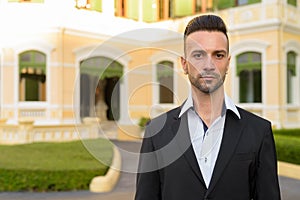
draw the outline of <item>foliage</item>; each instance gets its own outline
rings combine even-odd
[[[292,130],[286,129],[282,129],[284,130],[274,130],[274,135],[277,153],[277,156],[278,160],[295,164],[300,164],[300,130],[298,129],[290,129]]]
[[[111,163],[113,152],[111,143],[103,139],[98,139],[94,140],[78,141],[58,143],[37,143],[17,145],[8,146],[0,145],[0,191],[55,191],[78,190],[84,190],[89,188],[89,184],[93,177],[103,175],[107,172]],[[90,151],[87,151],[84,145],[92,145],[93,151],[101,152],[97,155],[91,155]]]
[[[141,117],[138,124],[141,128],[145,128],[145,127],[150,120],[150,118],[146,117]]]

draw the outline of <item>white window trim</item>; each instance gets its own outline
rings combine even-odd
[[[231,50],[231,66],[232,66],[230,70],[232,70],[231,77],[232,75],[231,80],[233,81],[232,88],[233,93],[232,97],[237,104],[243,107],[248,107],[249,109],[253,108],[255,109],[264,107],[266,100],[266,78],[264,77],[267,77],[266,70],[266,50],[268,46],[270,46],[271,45],[267,42],[261,40],[255,39],[251,39],[249,40],[245,40],[233,45],[232,46],[230,52]],[[257,52],[261,54],[261,62],[262,66],[261,70],[262,76],[262,102],[260,103],[239,103],[239,78],[236,74],[236,56],[242,53],[246,53],[247,52]]]
[[[178,55],[173,55],[168,52],[161,52],[154,54],[150,59],[150,60],[152,64],[152,78],[153,84],[152,91],[153,93],[152,98],[152,102],[153,106],[163,107],[163,110],[167,110],[174,107],[174,105],[177,105],[178,99],[177,95],[178,91],[178,77],[177,73],[178,65]],[[157,81],[157,67],[156,67],[158,63],[162,62],[163,61],[169,61],[173,63],[173,68],[174,72],[173,77],[173,103],[160,103],[159,100],[159,85]]]
[[[51,61],[51,55],[52,51],[56,48],[53,45],[42,40],[32,40],[34,41],[29,41],[21,43],[18,44],[13,47],[14,51],[14,80],[18,80],[16,81],[19,82],[19,54],[25,51],[30,51],[32,50],[41,52],[45,54],[46,58],[46,74],[47,78],[46,83],[46,100],[41,102],[37,101],[33,103],[31,102],[19,101],[19,84],[15,84],[14,90],[14,94],[15,118],[17,119],[19,115],[18,110],[21,107],[25,107],[23,106],[35,108],[36,107],[43,107],[48,110],[50,100],[51,94],[50,95],[51,89],[51,75],[50,71]],[[49,117],[49,114],[47,112],[46,117]]]
[[[284,96],[284,101],[286,105],[290,108],[295,107],[299,107],[300,105],[300,88],[298,87],[300,84],[300,45],[297,41],[293,40],[290,40],[283,45],[284,51],[284,56],[283,60],[285,71],[284,69],[285,84],[285,88],[287,88],[287,79],[286,81],[287,76],[286,71],[287,73],[287,53],[291,51],[295,52],[297,54],[296,59],[296,76],[292,78],[294,79],[292,82],[292,83],[295,87],[293,88],[295,89],[293,93],[294,97],[293,102],[291,103],[287,103],[287,97],[286,92]]]
[[[101,56],[109,58],[113,60],[117,60],[123,67],[123,75],[122,80],[120,86],[120,96],[122,99],[120,102],[120,118],[117,123],[124,124],[131,124],[128,108],[129,97],[128,94],[128,74],[127,76],[129,62],[131,61],[131,57],[125,52],[121,50],[105,44],[100,45],[92,45],[84,46],[80,48],[74,49],[73,52],[75,55],[75,72],[76,80],[74,92],[74,101],[73,105],[75,116],[75,121],[79,123],[81,122],[80,115],[80,61],[90,58],[94,57]]]

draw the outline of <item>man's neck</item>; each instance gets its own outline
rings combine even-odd
[[[210,126],[214,121],[217,118],[221,115],[224,102],[224,87],[222,86],[212,93],[204,93],[195,88],[192,88],[192,95],[193,99],[194,107],[195,110],[207,126],[210,127]]]

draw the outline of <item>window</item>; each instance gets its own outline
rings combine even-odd
[[[46,99],[46,91],[45,93],[46,87],[46,57],[44,53],[36,51],[27,51],[20,54],[19,57],[19,98],[20,101],[45,101]]]
[[[174,102],[173,95],[174,86],[173,79],[174,76],[173,71],[173,62],[169,61],[161,61],[163,62],[159,62],[156,67],[157,71],[157,80],[159,84],[159,103],[172,103]]]
[[[258,103],[262,102],[262,94],[261,65],[261,54],[256,52],[247,52],[241,54],[237,56],[237,75],[239,78],[239,102],[242,103]]]
[[[296,56],[297,56],[295,52],[291,51],[287,53],[287,91],[287,103],[290,104],[295,102],[295,96],[294,91],[296,87],[295,81],[296,77]]]
[[[123,74],[123,67],[120,63],[109,58],[100,56],[96,56],[84,60],[80,62],[80,114],[81,118],[89,116],[96,116],[103,120],[118,120],[120,117],[120,84],[119,80]]]
[[[297,0],[287,0],[287,3],[290,5],[297,7]]]

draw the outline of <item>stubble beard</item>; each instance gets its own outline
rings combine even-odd
[[[194,77],[189,74],[188,76],[190,81],[192,85],[200,91],[206,94],[210,94],[214,92],[222,86],[225,80],[225,79],[226,76],[224,74],[222,78],[219,74],[216,73],[211,74],[218,80],[215,84],[211,81],[207,82],[203,81],[201,81],[201,75]]]

